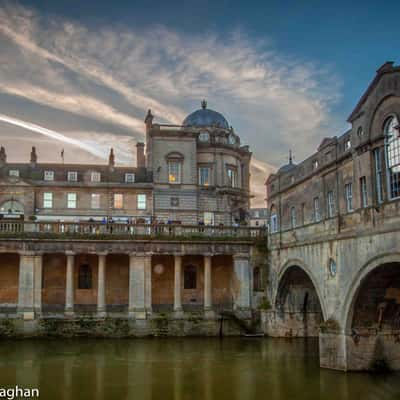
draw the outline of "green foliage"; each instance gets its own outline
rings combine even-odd
[[[264,296],[261,301],[258,307],[260,309],[258,310],[262,310],[266,311],[271,309],[272,307],[271,303],[270,302],[266,296]]]

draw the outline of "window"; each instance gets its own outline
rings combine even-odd
[[[53,206],[53,193],[51,192],[45,192],[43,195],[43,208],[52,208]]]
[[[182,162],[178,160],[169,160],[168,163],[168,179],[169,183],[174,184],[180,184],[181,182],[181,166]]]
[[[364,133],[362,127],[359,127],[357,130],[357,135],[360,139],[362,137]]]
[[[344,150],[346,151],[350,149],[351,147],[351,140],[349,139],[347,139],[344,144]]]
[[[84,264],[79,266],[78,289],[91,289],[92,287],[92,273],[90,265],[86,264]]]
[[[259,267],[255,267],[253,270],[253,290],[256,291],[260,291],[262,290],[261,277],[261,272]]]
[[[271,210],[270,221],[270,225],[271,233],[276,233],[278,230],[278,218],[276,210],[273,207]]]
[[[145,210],[147,206],[147,198],[146,194],[138,194],[137,197],[137,209],[141,210]]]
[[[345,185],[345,192],[346,208],[347,212],[349,212],[353,211],[353,204],[352,200],[353,198],[352,187],[352,183],[349,183]]]
[[[382,203],[383,199],[382,175],[381,159],[381,156],[380,149],[378,148],[373,150],[375,169],[375,178],[377,201],[378,203]]]
[[[296,209],[293,205],[293,207],[291,207],[290,211],[291,223],[291,227],[294,228],[296,227]]]
[[[334,216],[335,212],[334,194],[333,191],[328,191],[327,195],[328,217],[331,218]]]
[[[44,171],[44,180],[47,181],[53,181],[54,179],[54,171],[46,170],[48,171]]]
[[[19,177],[20,175],[19,170],[15,169],[11,169],[10,171],[9,169],[9,176],[12,177]]]
[[[228,183],[229,186],[235,188],[233,187],[237,187],[237,171],[236,169],[232,167],[228,167],[227,169]]]
[[[125,173],[125,183],[134,183],[135,181],[135,174],[133,173]]]
[[[208,167],[199,167],[199,185],[204,186],[209,186],[210,184],[210,168]]]
[[[301,206],[301,211],[302,225],[306,224],[305,223],[305,212],[306,206],[305,208],[305,203],[302,203]]]
[[[314,220],[315,222],[319,222],[321,219],[320,206],[319,197],[315,197],[313,201],[314,209]]]
[[[184,289],[196,289],[197,285],[197,270],[195,266],[191,265],[187,265],[184,269]]]
[[[101,173],[99,172],[92,172],[91,175],[91,182],[101,182]]]
[[[95,194],[91,194],[91,208],[94,209],[99,209],[100,207],[100,194],[97,194],[93,193]]]
[[[204,224],[207,225],[214,225],[214,213],[212,212],[204,212],[203,217],[204,215]]]
[[[366,177],[364,176],[360,178],[360,199],[361,207],[364,208],[368,206],[368,201],[367,186]]]
[[[208,132],[202,131],[204,132],[200,132],[199,136],[199,140],[202,142],[208,142],[210,140],[210,136]]]
[[[67,176],[67,180],[70,181],[77,181],[77,172],[75,171],[68,171]]]
[[[171,207],[179,207],[179,197],[171,197],[170,199],[170,203]]]
[[[312,164],[313,165],[313,169],[317,169],[319,165],[318,160],[314,160]]]
[[[77,194],[75,193],[67,193],[67,208],[76,208],[77,206]]]
[[[399,124],[398,120],[396,116],[390,116],[386,121],[384,125],[384,131],[386,146],[386,161],[388,177],[389,191],[390,199],[400,197],[400,137]]]
[[[114,194],[114,204],[113,204],[115,209],[122,209],[123,207],[123,194]]]

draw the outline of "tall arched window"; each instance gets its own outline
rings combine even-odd
[[[276,233],[278,230],[278,217],[277,212],[275,206],[273,206],[271,207],[270,218],[270,229],[271,233]]]
[[[196,266],[192,265],[186,265],[184,269],[184,289],[196,289],[197,285],[197,270]]]
[[[86,264],[82,264],[79,268],[79,273],[78,288],[81,289],[91,289],[92,287],[92,273],[90,265]]]
[[[296,217],[296,209],[293,205],[290,210],[291,226],[293,228],[295,228],[297,224]]]
[[[388,179],[389,191],[389,195],[390,199],[400,197],[400,137],[399,122],[396,116],[392,115],[385,122],[384,127],[384,131],[386,146],[386,160]]]

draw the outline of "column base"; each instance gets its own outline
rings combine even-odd
[[[64,312],[65,317],[74,317],[75,315],[75,313],[73,309],[66,309]]]
[[[35,319],[35,312],[33,311],[28,311],[20,310],[16,313],[22,317],[22,319],[26,321],[33,320]]]
[[[174,319],[183,319],[184,315],[183,309],[174,309],[173,314]]]
[[[97,310],[97,317],[101,318],[105,318],[107,316],[107,312],[104,310]]]
[[[144,320],[148,318],[147,317],[146,310],[142,309],[138,309],[134,310],[129,310],[128,313],[129,318],[136,319]]]
[[[204,309],[204,319],[216,319],[216,314],[214,310],[210,309]]]

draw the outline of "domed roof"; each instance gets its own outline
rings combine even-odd
[[[197,110],[190,114],[186,117],[182,124],[183,126],[204,127],[214,126],[220,128],[229,129],[229,125],[227,121],[223,115],[213,110],[207,108],[207,103],[204,99],[201,104],[202,108]]]
[[[296,164],[293,163],[292,153],[290,149],[289,154],[289,163],[282,166],[278,171],[278,173],[284,173],[288,172],[296,167]]]

